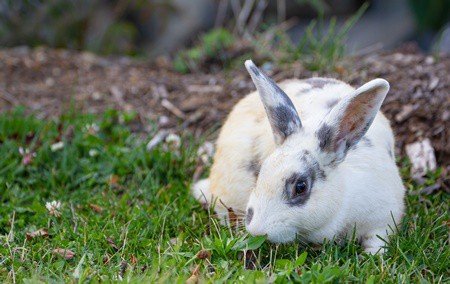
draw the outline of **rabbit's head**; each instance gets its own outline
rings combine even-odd
[[[322,227],[330,221],[339,209],[345,190],[342,180],[338,175],[343,173],[335,170],[345,158],[348,150],[358,143],[370,127],[389,89],[389,83],[382,79],[376,79],[365,84],[339,101],[315,127],[304,127],[296,109],[290,99],[276,84],[254,65],[249,59],[244,63],[258,91],[266,111],[277,147],[273,153],[263,161],[255,188],[250,197],[247,208],[246,225],[249,232],[254,235],[267,235],[270,241],[281,243],[293,241],[297,235],[308,234]]]

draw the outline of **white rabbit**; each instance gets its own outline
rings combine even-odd
[[[270,241],[277,243],[291,242],[297,237],[306,242],[321,243],[325,239],[350,237],[354,231],[367,253],[383,252],[384,241],[400,221],[404,210],[404,188],[394,159],[394,137],[388,121],[379,110],[389,88],[388,82],[383,79],[375,79],[356,89],[338,80],[323,78],[283,81],[279,86],[259,70],[249,59],[245,65],[252,78],[257,90],[243,99],[235,106],[221,130],[217,143],[217,149],[209,178],[196,183],[193,188],[193,195],[204,204],[214,203],[216,212],[225,216],[231,209],[238,214],[246,212],[246,229],[253,235],[266,235]]]

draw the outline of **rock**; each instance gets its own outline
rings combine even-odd
[[[406,147],[406,152],[412,164],[411,175],[413,179],[419,182],[422,182],[425,175],[428,171],[432,171],[436,170],[437,165],[434,150],[429,139],[428,138],[424,139],[424,140],[409,144]]]
[[[161,130],[149,141],[146,147],[147,151],[151,151],[167,137],[169,133],[167,130]]]

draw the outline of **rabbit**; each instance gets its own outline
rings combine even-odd
[[[216,144],[217,148],[209,178],[194,183],[192,190],[194,197],[207,206],[214,204],[214,211],[225,220],[230,210],[237,215],[244,216],[246,229],[252,236],[266,235],[268,240],[275,243],[288,243],[298,239],[305,242],[321,244],[325,239],[344,239],[354,236],[360,241],[365,251],[372,254],[384,252],[385,242],[394,231],[403,216],[405,190],[395,162],[394,149],[394,136],[388,120],[379,110],[389,89],[389,83],[383,79],[375,79],[356,89],[338,80],[318,77],[302,80],[294,79],[283,81],[278,85],[260,70],[251,60],[246,60],[245,65],[257,89],[236,104],[222,127]]]

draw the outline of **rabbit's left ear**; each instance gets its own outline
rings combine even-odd
[[[276,144],[280,145],[285,141],[287,137],[301,129],[302,125],[298,114],[291,100],[281,88],[271,79],[260,70],[256,66],[251,60],[246,60],[245,65],[258,91],[270,123]]]
[[[341,100],[329,113],[322,122],[316,134],[319,141],[319,147],[321,151],[331,154],[329,159],[334,163],[343,160],[349,148],[356,144],[365,134],[371,125],[381,106],[389,89],[389,83],[383,79],[375,79],[365,84],[359,88],[351,95]]]

